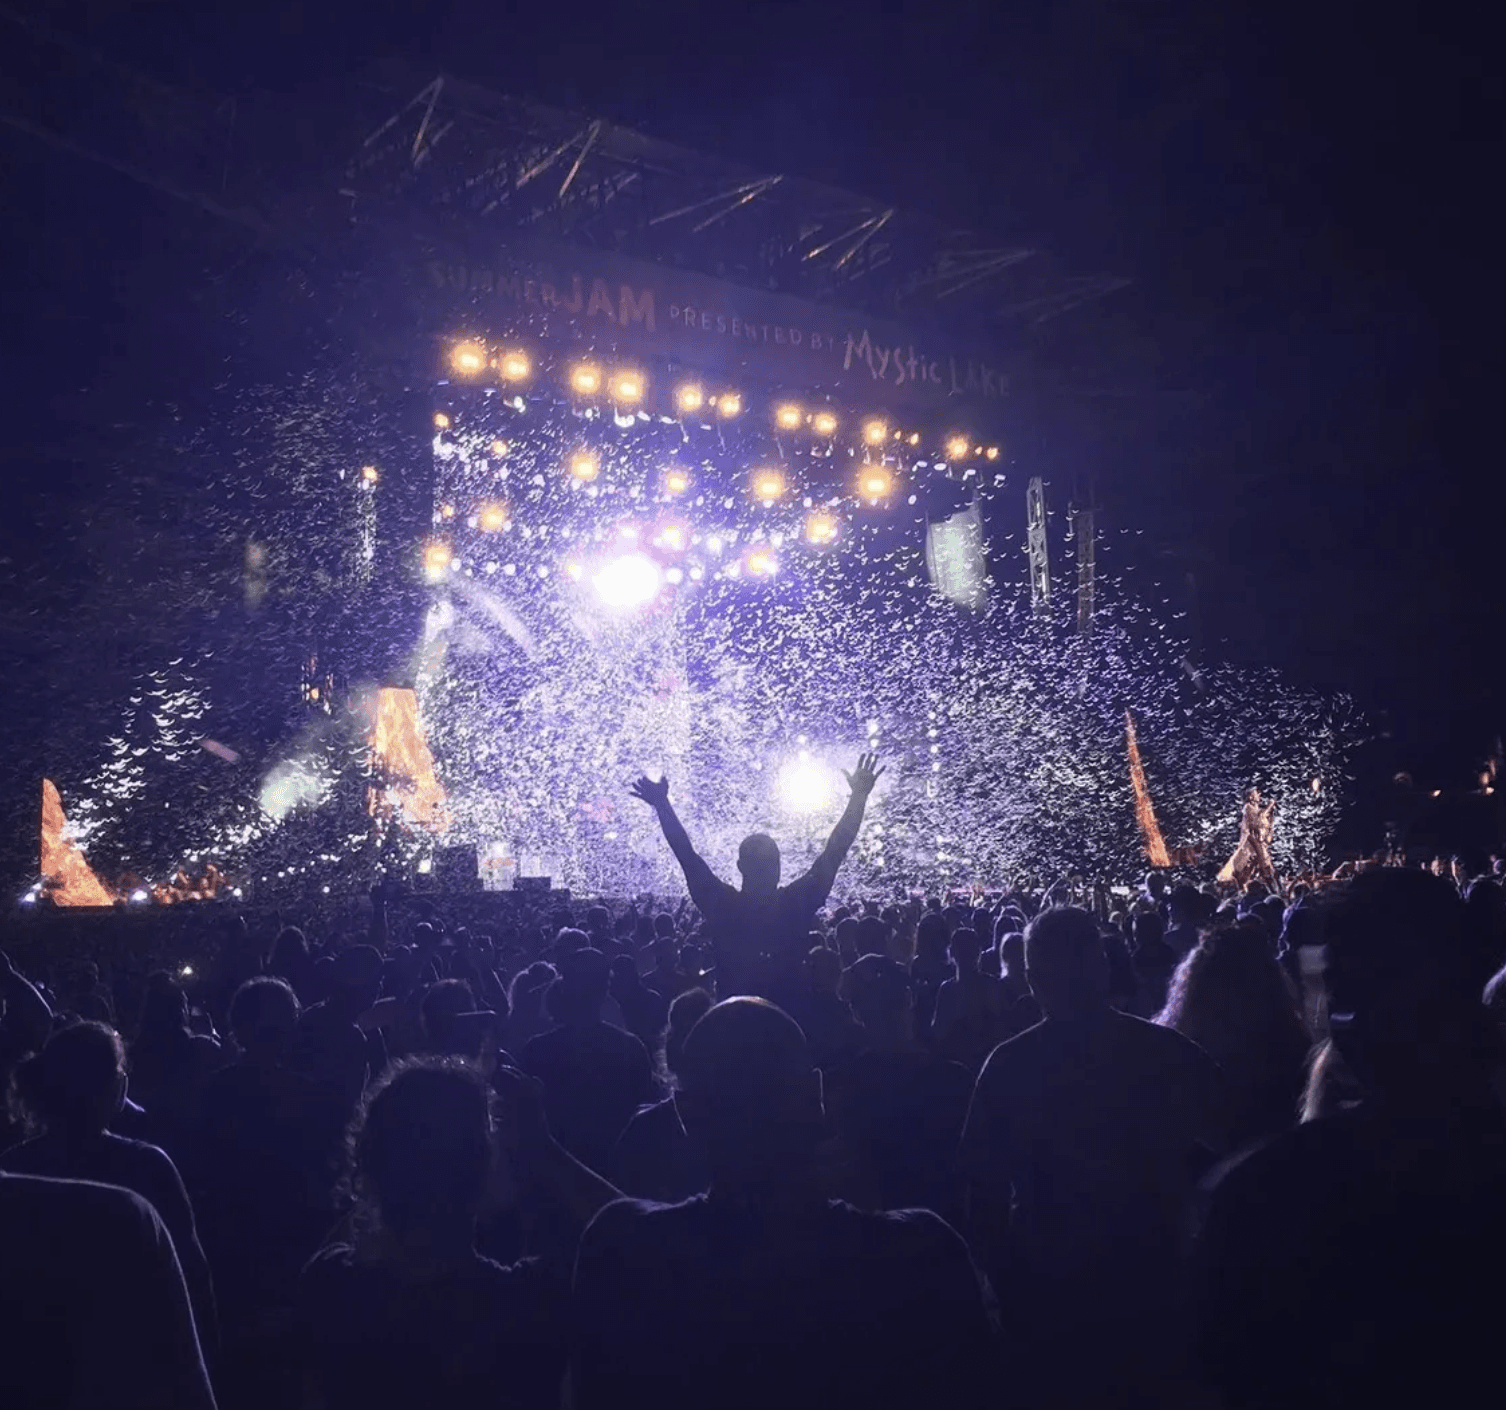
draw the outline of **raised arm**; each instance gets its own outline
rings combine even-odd
[[[716,879],[707,863],[696,852],[684,827],[669,801],[667,777],[656,782],[643,775],[629,788],[632,795],[654,808],[664,835],[683,871],[693,900],[701,907],[705,886]]]
[[[843,771],[850,790],[848,804],[821,854],[808,874],[820,879],[828,892],[834,883],[836,874],[857,836],[864,816],[868,799],[878,779],[886,771],[878,766],[878,756],[872,752],[861,755],[853,772]]]

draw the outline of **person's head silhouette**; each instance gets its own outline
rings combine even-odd
[[[1027,982],[1042,1010],[1050,1017],[1071,1017],[1101,1012],[1108,1007],[1109,969],[1107,953],[1096,920],[1086,911],[1072,907],[1056,907],[1043,912],[1031,921],[1025,932],[1025,966]]]
[[[368,1095],[351,1131],[351,1151],[358,1188],[383,1228],[401,1243],[438,1244],[449,1233],[459,1247],[469,1248],[476,1214],[486,1189],[493,1157],[490,1094],[484,1077],[473,1065],[450,1056],[413,1059],[393,1067]]]
[[[772,1191],[807,1184],[824,1123],[820,1075],[812,1066],[803,1031],[785,1012],[763,1000],[739,996],[716,1005],[695,1025],[686,1041],[680,1065],[681,1090],[674,1097],[687,1133],[702,1147],[712,1174],[713,1190]]]
[[[230,1027],[236,1043],[246,1057],[253,1062],[275,1065],[285,1052],[297,1025],[300,1013],[299,1002],[290,985],[283,979],[268,975],[254,977],[241,985],[232,998],[229,1010]]]
[[[1345,1063],[1368,1096],[1402,1107],[1429,1107],[1444,1094],[1450,1083],[1439,1079],[1471,1070],[1489,1046],[1478,981],[1478,964],[1465,906],[1451,882],[1419,871],[1383,867],[1359,875],[1329,901],[1325,931],[1325,972],[1331,1036]]]
[[[44,1128],[49,1132],[83,1136],[100,1134],[119,1111],[126,1096],[125,1051],[116,1030],[98,1022],[82,1022],[55,1032],[41,1051],[17,1067],[13,1077],[14,1089],[30,1125]]]
[[[743,891],[756,895],[767,895],[777,890],[781,872],[781,858],[778,845],[772,837],[762,833],[754,833],[745,838],[740,845],[737,865],[743,880]]]

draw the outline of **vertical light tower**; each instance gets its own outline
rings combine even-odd
[[[1077,565],[1077,624],[1079,635],[1086,640],[1092,636],[1096,586],[1096,564],[1095,557],[1096,529],[1095,508],[1091,503],[1077,506],[1073,510],[1073,532]]]
[[[1029,561],[1032,605],[1039,611],[1045,611],[1050,602],[1050,572],[1046,522],[1046,504],[1043,481],[1040,476],[1034,476],[1028,482],[1026,500],[1028,529],[1027,546]]]

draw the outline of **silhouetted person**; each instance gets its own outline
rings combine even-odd
[[[640,978],[634,958],[630,955],[620,955],[611,961],[609,992],[621,1011],[626,1029],[640,1040],[651,1054],[658,1049],[667,1022],[669,1003],[657,993],[646,986]]]
[[[137,1033],[128,1050],[129,1069],[135,1097],[157,1122],[174,1133],[175,1141],[192,1121],[205,1080],[227,1059],[213,1038],[191,1031],[187,996],[177,981],[163,971],[149,976]]]
[[[316,1247],[332,1218],[330,1198],[342,1112],[340,1104],[308,1079],[283,1065],[296,1031],[300,1010],[297,998],[285,981],[266,975],[244,983],[233,997],[228,1018],[240,1057],[205,1084],[197,1127],[196,1191],[203,1235],[228,1325],[280,1303],[288,1295],[298,1268]]]
[[[666,838],[685,875],[690,895],[706,922],[714,948],[718,994],[724,998],[743,993],[777,997],[787,1004],[796,1003],[801,989],[801,969],[815,915],[829,895],[839,869],[859,832],[868,797],[881,774],[876,755],[864,754],[853,771],[845,775],[851,791],[848,804],[819,857],[805,874],[781,888],[781,855],[776,841],[765,834],[751,834],[740,845],[737,865],[743,881],[741,891],[718,879],[696,851],[669,801],[667,779],[656,783],[643,776],[632,788],[634,795],[655,809]]]
[[[328,997],[302,1012],[287,1060],[289,1066],[302,1073],[350,1110],[361,1095],[371,1069],[382,1070],[385,1056],[379,1032],[364,1033],[357,1022],[381,995],[382,958],[373,946],[359,945],[341,952],[333,961]]]
[[[1501,1106],[1498,1040],[1478,998],[1479,955],[1453,884],[1420,872],[1386,868],[1368,871],[1324,897],[1328,1004],[1333,1046],[1363,1094],[1359,1105],[1303,1124],[1258,1149],[1224,1173],[1213,1189],[1200,1249],[1199,1323],[1203,1368],[1228,1405],[1253,1406],[1463,1404],[1496,1378],[1501,1315],[1500,1274],[1506,1263],[1506,1125]]]
[[[1232,1144],[1236,1149],[1296,1125],[1299,1104],[1306,1081],[1312,1038],[1301,1015],[1301,1002],[1289,978],[1279,965],[1264,934],[1246,923],[1210,934],[1179,964],[1164,1007],[1155,1020],[1197,1043],[1220,1065],[1228,1098]]]
[[[6,1406],[91,1410],[214,1410],[215,1402],[200,1349],[189,1299],[169,1232],[148,1202],[123,1188],[0,1173],[0,1384]]]
[[[861,1045],[862,1037],[859,1027],[841,990],[843,971],[839,954],[822,946],[814,946],[808,952],[806,968],[807,987],[796,1013],[806,1035],[813,1063],[824,1070],[851,1057]]]
[[[1219,1074],[1208,1056],[1181,1035],[1117,1011],[1110,1005],[1108,963],[1103,939],[1091,914],[1074,908],[1055,908],[1036,916],[1025,933],[1027,978],[1045,1019],[994,1050],[978,1079],[961,1146],[970,1184],[980,1252],[1008,1311],[1007,1325],[1021,1340],[1036,1374],[1070,1402],[1091,1403],[1092,1397],[1179,1370],[1175,1334],[1181,1313],[1178,1244],[1181,1220],[1193,1186],[1193,1162],[1198,1146],[1221,1152],[1225,1139]]]
[[[584,949],[575,952],[562,962],[562,975],[549,992],[547,1003],[558,1027],[531,1040],[518,1056],[521,1068],[542,1081],[550,1126],[565,1149],[596,1172],[606,1171],[613,1146],[636,1110],[655,1096],[651,1061],[643,1043],[634,1036],[603,1021],[600,1016],[608,987],[608,961],[599,951]]]
[[[125,1100],[127,1084],[124,1047],[114,1029],[89,1021],[56,1031],[40,1053],[20,1065],[13,1078],[14,1090],[26,1114],[33,1138],[0,1157],[0,1167],[13,1173],[111,1184],[131,1190],[150,1203],[171,1234],[192,1302],[201,1345],[211,1354],[217,1341],[217,1317],[211,1279],[185,1186],[173,1161],[157,1147],[110,1133],[106,1128]]]
[[[1160,915],[1154,912],[1141,912],[1132,921],[1132,958],[1137,984],[1136,994],[1130,1008],[1137,1016],[1153,1018],[1165,1004],[1167,990],[1179,958],[1175,950],[1165,939],[1165,927]]]
[[[504,1072],[497,1101],[477,1067],[457,1058],[427,1057],[398,1063],[368,1095],[351,1131],[351,1146],[358,1205],[353,1240],[325,1247],[302,1273],[298,1300],[309,1368],[326,1410],[379,1410],[415,1407],[557,1407],[568,1341],[568,1259],[530,1259],[505,1267],[477,1253],[476,1220],[500,1176],[519,1189],[548,1186],[555,1204],[568,1212],[573,1232],[617,1192],[569,1159],[548,1134],[538,1095],[520,1074]],[[498,1170],[498,1143],[505,1147],[504,1168]],[[500,1130],[494,1130],[493,1106],[499,1106]]]
[[[823,1124],[820,1084],[798,1026],[778,1009],[758,999],[724,1001],[699,1021],[686,1044],[682,1088],[676,1098],[688,1132],[703,1148],[711,1173],[711,1192],[670,1207],[625,1200],[605,1208],[585,1231],[574,1282],[578,1331],[571,1375],[578,1410],[646,1404],[661,1410],[787,1406],[966,1406],[991,1403],[989,1335],[981,1293],[961,1240],[937,1217],[925,1212],[869,1213],[821,1196],[812,1167]]]
[[[979,971],[978,962],[982,947],[982,937],[970,928],[960,927],[952,932],[949,943],[955,973],[938,991],[932,1027],[933,1042],[938,1052],[976,1073],[989,1053],[1003,1036],[1002,1009],[1000,981]]]
[[[674,1202],[704,1191],[710,1182],[700,1150],[688,1139],[672,1095],[640,1109],[626,1127],[613,1152],[611,1173],[614,1183],[629,1196],[661,1202]],[[705,989],[691,989],[680,995],[670,1007],[668,1027],[664,1035],[664,1067],[671,1083],[678,1083],[685,1042],[695,1023],[713,1006],[710,994]]]
[[[957,1159],[958,1146],[973,1087],[973,1074],[961,1064],[935,1056],[920,1045],[915,1034],[912,984],[903,966],[884,956],[866,956],[847,972],[843,984],[861,1026],[862,1051],[825,1074],[826,1107],[845,1159],[844,1193],[862,1207],[884,1209],[919,1207],[932,1210],[951,1222],[961,1222],[962,1191]]]

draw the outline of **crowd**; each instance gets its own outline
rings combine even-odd
[[[851,777],[853,803],[811,872],[781,887],[778,847],[760,836],[743,844],[740,889],[715,878],[677,823],[664,784],[639,782],[688,878],[689,901],[676,909],[606,903],[521,911],[488,934],[454,923],[443,904],[374,887],[364,934],[231,924],[205,940],[197,963],[132,984],[66,952],[0,962],[0,1066],[10,1097],[0,1156],[0,1399],[22,1407],[491,1407],[1338,1406],[1444,1402],[1492,1384],[1506,1242],[1506,894],[1495,875],[1457,879],[1381,865],[1299,895],[1167,883],[1158,875],[1118,901],[1017,886],[979,899],[833,900],[831,894],[878,769],[866,758]]]

